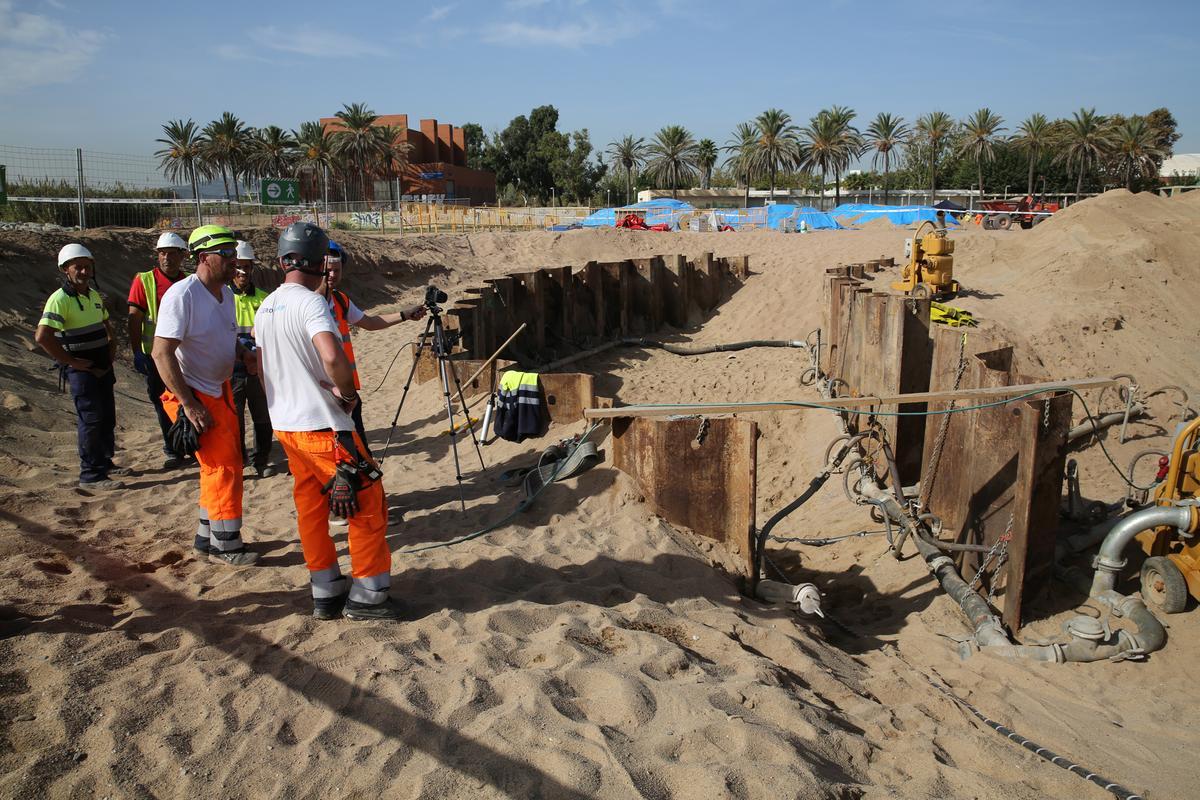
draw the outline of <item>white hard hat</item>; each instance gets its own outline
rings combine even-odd
[[[156,249],[174,248],[186,251],[187,247],[184,241],[178,234],[171,232],[164,232],[159,237],[156,244]]]
[[[241,260],[255,260],[255,253],[253,247],[248,241],[238,239],[236,249],[236,259]]]
[[[61,267],[74,259],[83,257],[94,261],[94,258],[89,250],[81,244],[75,243],[65,245],[59,252],[58,259],[58,266]]]

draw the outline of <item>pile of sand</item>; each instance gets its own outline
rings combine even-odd
[[[895,562],[875,537],[818,549],[777,546],[773,556],[794,576],[820,584],[832,622],[805,620],[740,597],[719,552],[656,519],[628,478],[605,465],[551,490],[513,524],[466,545],[395,557],[394,594],[410,604],[410,621],[394,626],[317,623],[307,616],[307,577],[295,538],[289,481],[284,477],[246,483],[247,538],[265,552],[264,567],[235,573],[195,560],[188,546],[194,522],[195,472],[159,474],[155,427],[136,375],[119,370],[119,460],[144,471],[124,494],[92,497],[71,487],[76,466],[70,405],[27,340],[43,299],[54,288],[53,255],[67,236],[0,232],[0,477],[0,793],[9,796],[161,796],[182,791],[216,796],[611,797],[1106,797],[1105,793],[979,727],[926,682],[937,675],[999,720],[1117,780],[1160,797],[1188,795],[1194,776],[1175,755],[1199,743],[1186,706],[1166,690],[1197,656],[1195,614],[1173,618],[1170,644],[1148,663],[1032,667],[985,658],[958,662],[953,642],[968,626],[915,559]],[[1200,367],[1187,330],[1174,323],[1178,347],[1145,319],[1152,299],[1163,320],[1184,320],[1196,250],[1187,226],[1159,224],[1142,198],[1113,195],[1084,203],[1032,231],[955,233],[958,275],[975,294],[960,301],[1061,374],[1128,370],[1185,381]],[[338,234],[352,254],[348,290],[366,306],[411,302],[429,280],[456,294],[489,274],[666,253],[750,255],[753,277],[699,328],[674,334],[695,342],[802,337],[821,324],[824,268],[901,253],[904,233],[888,226],[853,234],[667,234],[613,230],[391,238]],[[546,441],[488,445],[489,476],[479,476],[471,446],[462,447],[468,511],[461,514],[439,392],[429,383],[410,394],[385,464],[394,550],[471,531],[511,511],[519,494],[496,480],[502,471],[531,463],[541,448],[573,430],[552,430]],[[805,398],[802,350],[759,350],[683,358],[656,351],[613,350],[578,366],[597,375],[597,390],[628,403]],[[759,521],[796,496],[816,472],[835,423],[823,414],[759,414]],[[155,236],[142,231],[108,231],[82,237],[98,256],[118,315],[131,274],[147,265]],[[872,526],[832,483],[783,526],[786,535],[834,535]],[[354,338],[365,385],[373,389],[414,326]],[[385,440],[407,365],[404,353],[381,391],[367,396],[365,411],[372,442]],[[1121,497],[1093,449],[1081,454],[1088,497]],[[1165,408],[1157,421],[1130,429],[1139,439],[1113,449],[1119,459],[1164,442]],[[1169,279],[1162,292],[1140,278],[1138,293],[1112,291],[1106,282],[1139,270]],[[1120,330],[1083,332],[1079,325],[1118,313],[1125,318]],[[1028,633],[1057,639],[1059,616]],[[272,252],[272,232],[252,231],[259,252]],[[1128,261],[1151,247],[1153,263]]]

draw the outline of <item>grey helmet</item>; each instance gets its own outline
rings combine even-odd
[[[291,266],[285,265],[285,270],[296,269],[306,274],[325,275],[324,260],[329,248],[329,239],[323,230],[313,223],[301,222],[294,222],[281,232],[278,242],[277,254],[280,258],[291,256],[299,260]]]

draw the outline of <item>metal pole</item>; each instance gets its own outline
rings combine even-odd
[[[329,202],[328,198],[329,188],[329,176],[328,165],[323,165],[324,181],[324,211],[328,217],[329,211]]]
[[[83,166],[82,149],[77,147],[77,185],[78,207],[78,226],[81,231],[87,227],[86,222]]]

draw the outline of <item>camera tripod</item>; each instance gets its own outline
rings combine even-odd
[[[447,295],[431,286],[427,291],[425,305],[429,315],[429,319],[417,343],[413,364],[403,389],[400,401],[395,413],[383,451],[385,457],[420,360],[421,353],[427,346],[436,358],[449,425],[449,433],[460,497],[461,508],[465,512],[465,500],[462,471],[457,447],[458,433],[450,390],[450,379],[452,378],[459,401],[464,409],[465,425],[469,432],[481,465],[481,469],[486,470],[479,440],[476,436],[459,377],[450,356],[453,340],[448,336],[441,319],[442,309],[436,304],[447,299]]]

